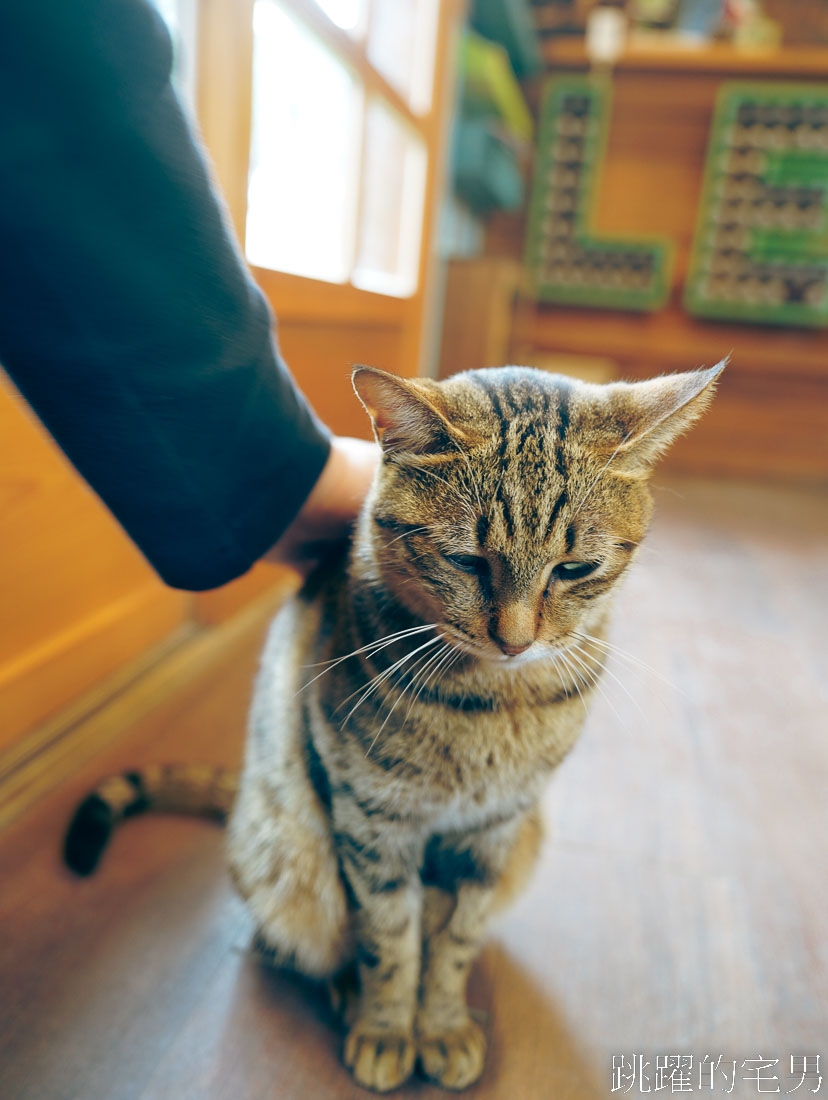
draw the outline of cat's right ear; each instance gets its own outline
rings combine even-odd
[[[463,433],[449,423],[440,408],[439,392],[435,383],[424,380],[409,380],[368,366],[356,366],[352,373],[352,384],[357,395],[371,418],[375,437],[385,453],[409,453],[421,455],[439,453],[464,440]]]

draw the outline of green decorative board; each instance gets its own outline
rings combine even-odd
[[[668,296],[671,251],[668,239],[596,235],[592,229],[592,215],[602,169],[611,104],[611,84],[605,77],[562,77],[549,80],[544,87],[540,118],[537,155],[526,248],[526,261],[538,300],[594,307],[646,310],[662,307]]]
[[[731,83],[723,85],[718,96],[707,156],[704,184],[685,295],[687,311],[704,317],[781,324],[828,326],[828,84]]]

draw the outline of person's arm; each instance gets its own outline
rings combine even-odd
[[[171,41],[159,16],[146,0],[10,0],[0,6],[0,362],[79,471],[98,493],[164,580],[172,586],[195,590],[217,587],[244,572],[273,546],[299,512],[328,462],[331,442],[277,356],[267,305],[246,272],[170,83]]]

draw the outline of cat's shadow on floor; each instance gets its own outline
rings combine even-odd
[[[602,1081],[601,1068],[591,1063],[560,1011],[527,970],[496,942],[487,945],[471,976],[468,1001],[490,1038],[489,1052],[483,1078],[464,1093],[480,1100],[503,1100],[504,1096],[527,1100],[554,1097],[558,1100],[603,1100],[610,1085],[610,1068]],[[342,1100],[372,1095],[354,1084],[339,1061],[343,1027],[330,1005],[325,986],[267,965],[267,961],[250,951],[240,972],[236,1006],[230,1018],[249,1017],[253,1002],[260,1017],[255,1031],[279,1046],[281,1090],[270,1094],[291,1098],[289,1079],[306,1078],[308,1064],[313,1063],[317,1085],[313,1100]],[[391,1095],[398,1097],[436,1098],[451,1095],[416,1076]]]

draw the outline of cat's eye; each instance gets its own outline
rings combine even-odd
[[[553,575],[563,580],[574,580],[579,579],[588,575],[596,570],[600,563],[596,562],[560,562],[553,570]]]
[[[466,554],[445,554],[446,560],[456,568],[463,572],[471,574],[482,575],[488,571],[488,561],[482,556]]]

